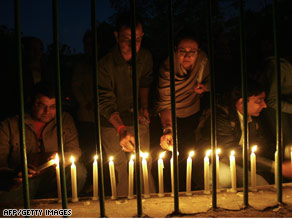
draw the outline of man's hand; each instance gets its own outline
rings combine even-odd
[[[201,94],[207,91],[207,89],[205,85],[198,82],[198,83],[194,88],[194,92],[198,94]]]
[[[282,174],[284,177],[291,178],[292,176],[292,172],[291,161],[283,161],[282,166]]]
[[[150,122],[150,116],[148,110],[148,108],[140,108],[139,113],[140,113],[139,116],[139,121],[140,123],[145,125],[148,126]]]
[[[13,179],[14,183],[14,186],[13,187],[15,188],[21,185],[23,180],[22,179],[22,172],[20,172],[22,171],[18,172],[17,177]],[[37,174],[36,168],[34,166],[30,165],[28,168],[28,178],[32,178],[36,176]]]
[[[135,146],[134,148],[135,142],[134,136],[130,133],[128,132],[127,127],[125,127],[121,129],[119,133],[120,139],[120,145],[125,152],[134,152],[135,150]]]
[[[160,145],[162,149],[170,151],[173,151],[173,142],[172,133],[167,133],[169,134],[165,134],[161,137],[160,141]]]

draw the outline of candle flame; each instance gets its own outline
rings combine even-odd
[[[141,157],[145,159],[147,158],[149,154],[146,152],[141,152]]]
[[[135,156],[133,153],[130,158],[130,160],[132,160],[136,157]]]
[[[235,151],[233,149],[231,152],[231,156],[234,156],[235,155]]]
[[[159,156],[160,159],[164,158],[166,151],[162,152],[161,152]]]
[[[211,150],[210,149],[206,151],[206,157],[209,157],[211,153]]]
[[[94,158],[95,162],[98,158],[98,155],[95,155]]]
[[[113,159],[113,156],[110,156],[109,159],[109,161],[113,161],[114,157]]]
[[[216,151],[216,155],[217,155],[221,153],[221,149],[219,147]]]
[[[194,151],[190,151],[189,153],[189,157],[193,157],[195,153]]]
[[[59,160],[58,153],[56,153],[54,161],[55,164],[58,164],[59,162]]]
[[[257,145],[256,145],[252,147],[252,153],[254,153],[257,149]]]
[[[71,155],[70,159],[72,163],[73,164],[75,160],[73,156]]]

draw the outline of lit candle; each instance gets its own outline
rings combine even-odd
[[[275,168],[274,172],[274,176],[275,182],[274,187],[277,188],[277,184],[278,172],[278,151],[276,151],[274,155],[274,161],[275,159],[274,168]]]
[[[251,164],[251,184],[252,190],[256,190],[256,158],[255,151],[257,150],[257,146],[256,145],[252,147],[252,152],[250,156]]]
[[[231,192],[235,192],[237,191],[236,188],[236,165],[235,158],[234,154],[235,154],[234,150],[232,150],[230,156],[230,164],[231,180]]]
[[[173,155],[171,159],[170,158],[171,172],[171,196],[174,197],[174,183],[173,168]]]
[[[71,168],[71,180],[72,196],[72,202],[76,202],[78,201],[77,188],[77,181],[76,170],[76,166],[74,162],[75,160],[73,156],[71,156],[71,163],[72,161]]]
[[[204,158],[204,193],[208,194],[210,193],[209,182],[209,158],[211,151],[212,150],[208,150],[206,153],[205,157]]]
[[[61,202],[61,186],[60,179],[60,175],[59,160],[57,152],[54,160],[56,165],[56,178],[57,184],[58,198],[58,202]]]
[[[219,154],[221,153],[221,149],[219,147],[216,151],[216,183],[217,191],[220,191],[219,174],[220,176],[219,171]]]
[[[135,158],[135,155],[132,154],[129,162],[129,180],[128,195],[128,199],[132,199],[134,198],[133,193],[133,183],[134,177],[133,179],[134,175],[134,163],[133,159]]]
[[[144,182],[144,198],[148,198],[150,197],[149,188],[148,171],[147,163],[146,158],[148,157],[148,153],[142,153],[141,151],[142,163],[143,178]]]
[[[110,176],[111,188],[112,194],[111,199],[116,199],[117,197],[116,190],[116,186],[115,171],[113,159],[112,155],[109,159],[109,168]]]
[[[95,200],[98,200],[98,171],[97,162],[98,156],[96,155],[94,156],[93,169],[93,198],[91,199]]]
[[[194,151],[191,151],[189,154],[187,161],[187,170],[186,185],[186,195],[191,196],[192,194],[191,189],[191,185],[192,169],[192,156],[194,155]]]
[[[158,161],[158,173],[159,187],[159,191],[158,195],[159,197],[163,197],[164,195],[164,188],[163,173],[164,164],[163,162],[163,158],[165,154],[165,151],[161,153],[160,154]]]

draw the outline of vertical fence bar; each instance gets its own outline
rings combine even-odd
[[[241,71],[241,82],[242,88],[243,110],[243,142],[243,172],[244,170],[243,177],[243,182],[244,204],[246,208],[248,205],[248,151],[249,145],[248,138],[247,117],[247,98],[246,89],[247,85],[246,68],[246,57],[245,36],[245,19],[244,12],[245,2],[244,0],[240,0],[240,5],[239,9],[240,17],[239,21],[240,27],[240,49]]]
[[[56,118],[57,126],[58,148],[58,153],[60,158],[60,175],[61,183],[62,203],[62,207],[63,209],[67,209],[67,191],[66,186],[65,167],[64,154],[63,141],[62,120],[62,105],[61,86],[60,67],[59,46],[59,26],[58,21],[59,17],[58,12],[58,0],[53,0],[53,34],[54,42],[55,64],[56,82],[57,86],[56,105]]]
[[[24,106],[23,85],[22,57],[21,38],[20,16],[20,0],[16,0],[14,1],[15,11],[15,28],[17,40],[17,48],[18,66],[19,88],[19,97],[20,105],[19,118],[20,148],[20,152],[22,171],[23,188],[24,206],[26,209],[30,208],[29,184],[28,177],[27,161],[26,146],[25,128],[24,117]]]
[[[211,139],[212,161],[212,205],[213,209],[217,208],[217,190],[216,185],[217,187],[216,181],[217,177],[216,176],[216,125],[215,104],[215,94],[214,69],[213,48],[213,42],[212,38],[213,34],[212,24],[213,8],[213,0],[209,0],[208,3],[207,26],[208,50],[210,65],[210,105],[211,115],[210,113],[211,121]]]
[[[273,0],[272,4],[273,10],[273,23],[274,45],[275,66],[276,78],[277,87],[276,102],[277,103],[276,110],[276,150],[278,151],[277,156],[278,154],[278,162],[277,166],[278,170],[277,185],[277,201],[282,204],[282,144],[281,139],[282,141],[281,118],[281,76],[280,59],[279,54],[278,33],[278,15],[277,0]]]
[[[98,180],[99,198],[100,212],[100,216],[101,218],[105,217],[105,203],[104,186],[103,165],[103,160],[102,149],[100,129],[100,119],[99,100],[98,79],[98,64],[97,59],[98,55],[97,46],[97,38],[96,17],[96,0],[91,0],[91,26],[92,30],[93,50],[93,75],[94,81],[93,79],[94,87],[93,85],[94,94],[95,118],[95,122],[96,140],[95,145],[96,143],[96,153],[99,154],[98,165]]]
[[[136,159],[135,166],[135,170],[137,198],[137,217],[142,217],[142,198],[141,189],[142,191],[141,184],[141,175],[140,154],[140,144],[139,133],[138,112],[138,85],[136,69],[136,17],[135,0],[131,0],[130,2],[131,18],[131,38],[132,60],[132,65],[133,97],[134,121],[135,143]]]
[[[179,198],[178,191],[179,193],[178,170],[178,148],[177,129],[176,108],[175,84],[174,62],[174,54],[173,33],[173,15],[172,0],[168,0],[168,13],[169,33],[169,37],[168,41],[169,45],[169,55],[170,77],[171,99],[171,116],[172,120],[173,140],[173,155],[172,153],[173,161],[173,165],[174,187],[174,210],[173,214],[176,215],[180,214],[179,207]]]

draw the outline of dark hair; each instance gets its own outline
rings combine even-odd
[[[185,28],[186,29],[182,29],[177,35],[175,39],[175,48],[177,48],[179,43],[183,40],[188,39],[192,40],[196,42],[197,42],[198,45],[200,45],[199,41],[195,32],[192,30]]]
[[[45,96],[49,98],[54,98],[56,97],[56,93],[55,86],[53,84],[46,82],[39,82],[34,86],[31,97],[32,97],[31,100],[33,104],[35,100],[39,95],[41,95]]]
[[[247,87],[246,91],[247,97],[256,96],[257,96],[263,92],[265,91],[265,90],[262,85],[258,82],[253,80],[248,80],[247,83]],[[231,97],[234,104],[241,98],[242,98],[242,92],[241,85],[237,84],[233,86],[231,94]]]
[[[132,23],[131,19],[131,15],[130,12],[124,12],[120,14],[119,14],[116,19],[115,31],[118,32],[120,31],[121,27],[126,26],[124,27],[131,28],[131,23]],[[136,28],[140,23],[143,27],[142,19],[138,16],[137,15],[135,19],[136,21]]]

